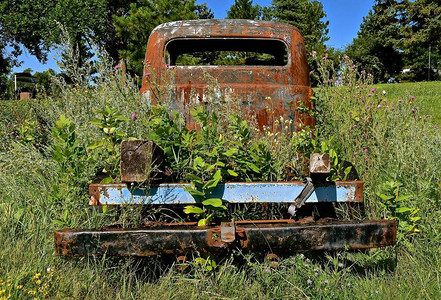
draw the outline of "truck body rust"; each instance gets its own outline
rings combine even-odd
[[[162,101],[156,88],[164,84],[162,79],[169,77],[169,92],[171,108],[183,114],[188,128],[198,129],[189,112],[192,107],[216,101],[215,105],[228,105],[228,97],[236,97],[245,116],[256,121],[259,127],[270,126],[281,117],[290,121],[291,131],[299,130],[306,126],[315,126],[315,120],[307,112],[312,108],[310,83],[304,41],[298,29],[293,26],[277,22],[244,20],[193,20],[167,23],[159,26],[152,31],[147,47],[140,104],[148,106]],[[321,216],[318,220],[311,217],[296,219],[235,221],[231,219],[207,226],[197,226],[196,222],[178,223],[164,223],[150,222],[138,228],[66,229],[54,231],[56,255],[73,257],[95,255],[125,256],[184,255],[190,252],[207,253],[217,253],[239,248],[245,252],[288,253],[309,251],[363,249],[395,245],[397,225],[395,220],[384,220],[344,221]],[[89,191],[89,204],[94,206],[107,205],[172,205],[191,204],[195,201],[184,188],[187,183],[169,183],[152,173],[168,175],[167,162],[161,149],[148,140],[123,141],[121,151],[121,184],[91,184]],[[272,204],[293,203],[308,185],[313,192],[302,201],[308,205],[332,207],[333,203],[346,203],[351,211],[351,204],[363,204],[363,181],[324,182],[308,179],[307,184],[298,181],[278,182],[227,183],[221,184],[214,190],[212,196],[235,205],[259,203],[265,208]],[[330,170],[329,154],[317,154],[311,158],[310,169],[311,177],[325,178]],[[211,99],[213,91],[207,83],[207,75],[215,81],[215,99]],[[225,59],[236,58],[233,64],[221,64],[219,58]],[[277,265],[277,256],[273,253],[267,257]],[[149,182],[148,188],[137,185],[143,182]]]
[[[291,130],[297,130],[304,126],[313,126],[316,122],[309,114],[298,112],[299,107],[311,109],[313,104],[310,102],[311,92],[304,40],[298,29],[291,25],[275,22],[247,20],[191,20],[167,23],[159,26],[152,32],[148,42],[145,63],[145,69],[141,92],[143,101],[149,103],[157,101],[152,85],[150,71],[155,70],[156,84],[160,84],[165,72],[172,68],[174,91],[174,109],[184,113],[188,127],[193,128],[194,124],[188,111],[191,106],[191,96],[196,95],[199,102],[210,102],[206,79],[206,73],[218,83],[220,98],[229,92],[243,101],[242,109],[245,115],[256,118],[260,128],[274,124],[275,120],[281,117],[293,121]],[[176,60],[180,55],[198,52],[214,52],[217,51],[243,53],[256,52],[270,55],[274,59],[267,61],[245,61],[243,65],[180,65]]]

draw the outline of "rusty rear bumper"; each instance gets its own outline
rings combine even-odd
[[[323,222],[295,222],[291,220],[281,220],[273,222],[255,222],[249,221],[236,223],[235,238],[231,243],[223,242],[221,238],[221,227],[200,227],[181,224],[155,226],[133,229],[120,229],[114,228],[90,230],[67,229],[55,232],[55,247],[56,255],[63,256],[88,256],[92,255],[125,256],[134,256],[141,257],[167,254],[180,255],[195,251],[212,253],[224,251],[228,249],[240,249],[255,252],[291,253],[318,250],[341,250],[362,249],[387,246],[395,244],[396,238],[396,222],[392,220],[342,221],[335,220]]]

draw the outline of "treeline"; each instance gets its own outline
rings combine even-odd
[[[21,63],[16,59],[22,52],[21,46],[43,63],[47,60],[48,55],[53,47],[66,42],[76,49],[79,56],[78,67],[93,57],[97,47],[105,50],[113,61],[120,64],[131,74],[141,76],[146,46],[150,32],[158,25],[165,22],[188,19],[207,19],[215,17],[206,3],[197,5],[195,0],[132,0],[128,1],[108,0],[56,0],[52,1],[30,0],[20,1],[1,1],[0,6],[0,99],[7,87],[7,79],[13,67]],[[441,20],[441,4],[439,0],[377,0],[368,15],[364,19],[357,37],[346,49],[326,49],[325,43],[328,39],[328,22],[321,2],[309,0],[273,0],[269,7],[264,7],[254,4],[252,0],[236,0],[227,13],[227,18],[275,20],[293,24],[300,29],[304,37],[308,53],[323,53],[327,51],[327,56],[338,55],[345,51],[357,62],[358,66],[373,74],[377,81],[386,81],[393,77],[412,80],[436,79],[439,75]],[[430,54],[432,62],[430,68],[428,62]],[[7,45],[14,50],[6,52]],[[407,73],[402,73],[402,69],[407,69]],[[310,68],[314,68],[310,59]]]
[[[376,81],[385,82],[393,77],[404,80],[418,81],[427,80],[440,80],[441,44],[441,0],[376,0],[368,15],[364,18],[357,36],[347,48],[346,53],[358,63],[360,67],[375,75]]]

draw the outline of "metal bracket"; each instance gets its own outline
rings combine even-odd
[[[314,189],[313,181],[310,177],[306,177],[304,181],[305,185],[304,187],[293,203],[288,209],[288,213],[294,217],[297,211],[306,201],[311,195],[313,193]]]
[[[221,241],[224,242],[229,243],[234,242],[235,238],[235,227],[234,220],[233,220],[229,222],[221,222]]]

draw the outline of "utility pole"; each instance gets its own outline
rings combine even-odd
[[[431,44],[429,44],[429,60],[428,64],[429,62],[428,73],[428,81],[430,81],[430,77],[431,65]]]
[[[16,99],[17,95],[17,77],[15,73],[14,75],[14,96]]]

